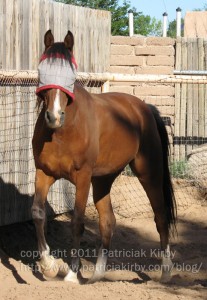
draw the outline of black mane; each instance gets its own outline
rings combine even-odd
[[[71,68],[74,69],[72,62],[72,57],[70,52],[68,48],[66,48],[65,44],[62,42],[56,42],[50,47],[46,50],[44,54],[50,59],[52,58],[52,63],[56,58],[60,57],[65,60],[67,60],[70,64]]]

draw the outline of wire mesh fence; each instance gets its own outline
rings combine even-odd
[[[33,158],[31,143],[35,124],[38,114],[35,91],[37,82],[36,75],[30,73],[23,76],[5,76],[0,73],[0,124],[1,128],[0,141],[0,225],[3,225],[27,220],[31,218],[30,210],[34,193],[35,168]],[[200,137],[198,146],[197,137],[189,137],[192,145],[188,153],[185,149],[185,154],[182,158],[171,155],[170,167],[174,185],[176,198],[178,205],[178,209],[183,209],[199,201],[205,201],[206,196],[207,170],[207,146],[200,145],[205,143],[205,136]],[[152,215],[152,211],[147,197],[137,178],[132,173],[127,166],[123,173],[118,177],[113,185],[111,194],[113,207],[117,217],[135,217],[139,215],[146,217]],[[47,209],[49,214],[57,214],[72,210],[74,206],[75,196],[75,188],[72,184],[62,178],[54,184],[49,192]],[[167,103],[165,97],[153,98],[148,97],[146,101],[154,104],[159,103],[158,107],[162,112],[163,119],[164,119],[170,136],[172,152],[174,154],[175,145],[187,148],[188,138],[184,137],[180,137],[181,145],[175,144],[175,124],[184,121],[179,119],[184,115],[186,120],[187,111],[177,114],[175,110],[176,104],[176,99]],[[83,85],[91,92],[101,92],[102,80],[89,79],[79,76],[79,83]],[[207,120],[205,113],[207,106],[204,101],[204,109],[195,115],[192,112],[192,123],[202,121],[205,127]],[[97,217],[92,198],[92,191],[90,191],[86,213],[88,217]],[[186,137],[189,131],[185,128]],[[181,105],[181,111],[186,107]],[[162,105],[166,108],[162,111]],[[182,91],[182,83],[180,87]],[[194,146],[194,138],[196,138]]]

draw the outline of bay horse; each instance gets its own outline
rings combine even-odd
[[[65,178],[74,184],[76,188],[74,211],[71,223],[71,227],[73,239],[70,270],[63,280],[68,281],[79,282],[77,274],[80,268],[80,259],[78,255],[80,246],[80,240],[84,230],[84,215],[91,182],[92,183],[94,203],[99,215],[99,225],[102,243],[98,253],[94,274],[88,282],[92,283],[99,280],[104,276],[110,244],[116,222],[112,207],[110,196],[110,190],[115,179],[128,164],[141,183],[148,197],[154,213],[157,230],[159,234],[162,253],[162,272],[161,281],[165,282],[170,279],[170,271],[172,263],[170,255],[169,237],[176,225],[176,206],[168,163],[168,154],[169,142],[165,125],[156,108],[131,95],[113,92],[98,94],[89,93],[75,81],[76,69],[73,53],[74,39],[73,35],[69,30],[63,43],[55,43],[50,29],[44,35],[45,50],[41,61],[48,65],[50,70],[65,66],[64,71],[58,71],[54,78],[47,81],[48,71],[45,79],[40,67],[39,73],[39,86],[36,91],[43,106],[36,123],[32,144],[36,169],[35,186],[35,194],[32,209],[32,215],[36,228],[40,258],[40,263],[43,273],[49,276],[54,276],[55,259],[50,255],[50,249],[46,242],[44,231],[45,219],[45,204],[50,186],[58,179]],[[67,69],[70,74],[65,75],[70,82],[70,88],[66,88],[68,81],[62,82],[60,78]]]

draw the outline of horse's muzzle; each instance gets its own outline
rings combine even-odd
[[[54,114],[54,113],[49,111],[48,109],[45,113],[45,117],[46,123],[48,127],[53,129],[58,128],[59,128],[63,125],[65,117],[65,115],[63,111],[59,111],[58,113]]]

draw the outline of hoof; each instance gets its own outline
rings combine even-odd
[[[76,273],[71,270],[69,270],[68,274],[64,277],[64,281],[68,282],[77,283],[75,284],[80,284],[80,283],[77,277],[77,273]]]
[[[59,269],[59,267],[55,260],[56,259],[52,256],[48,256],[46,257],[41,259],[39,263],[42,272],[44,276],[51,278],[53,278],[57,276]]]
[[[162,273],[160,281],[162,283],[168,283],[171,279],[171,272],[173,268],[173,264],[170,258],[170,254],[168,253],[167,255],[162,257]],[[169,248],[168,251],[169,253]]]
[[[87,282],[87,284],[92,284],[101,280],[104,278],[103,274],[94,274]]]
[[[69,272],[69,268],[68,264],[64,263],[60,263],[62,264],[59,263],[59,268],[58,273],[57,275],[61,277],[66,277]]]
[[[168,283],[171,279],[171,274],[169,273],[163,273],[160,280],[161,283]]]

